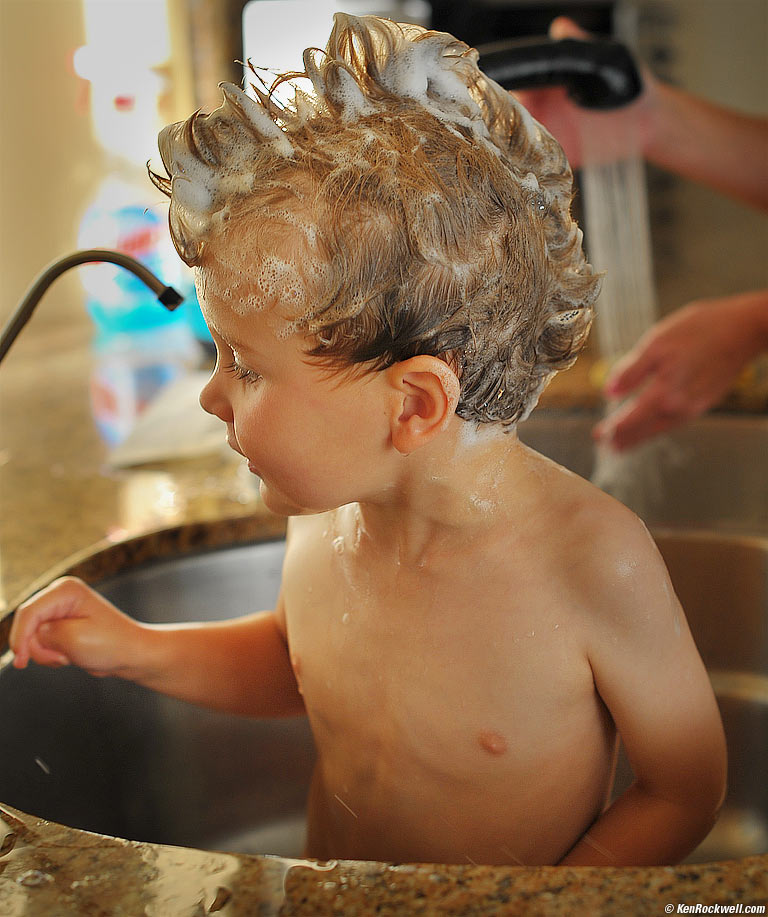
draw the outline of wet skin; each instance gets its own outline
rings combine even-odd
[[[291,659],[320,752],[310,800],[308,854],[321,858],[333,856],[410,861],[547,864],[559,860],[603,808],[611,779],[616,730],[595,689],[579,618],[569,605],[567,585],[557,576],[542,585],[527,560],[526,537],[464,551],[459,565],[453,550],[437,551],[421,566],[402,562],[376,545],[365,528],[364,509],[350,505],[336,512],[293,520],[285,567],[284,614]]]

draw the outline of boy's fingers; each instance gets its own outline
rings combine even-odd
[[[49,666],[62,666],[70,664],[68,657],[63,653],[53,648],[41,644],[36,633],[25,644],[14,651],[13,667],[20,669],[26,668],[29,662],[33,661],[39,664]]]
[[[67,616],[76,612],[76,604],[72,587],[68,581],[56,581],[19,606],[14,614],[9,635],[9,644],[14,653],[14,667],[21,669],[26,667],[30,659],[45,664],[67,664],[69,660],[56,648],[47,647],[40,642],[39,635],[41,630],[49,627],[49,622],[66,620]],[[49,628],[46,643],[53,639]]]
[[[59,620],[47,621],[40,625],[35,635],[37,644],[46,651],[63,652],[67,644],[66,635],[69,629],[66,625],[73,619],[63,619]]]
[[[24,660],[24,664],[17,662],[18,667],[22,667],[30,657],[29,647],[38,629],[45,621],[48,616],[45,607],[28,608],[22,613],[25,606],[21,606],[14,615],[14,619],[9,636],[9,644],[16,654],[18,660]]]
[[[38,664],[55,667],[68,665],[70,661],[66,655],[56,649],[43,644],[35,636],[30,642],[30,658]]]
[[[26,649],[14,649],[13,667],[20,669],[26,668],[29,661],[29,655]]]
[[[11,629],[9,635],[9,644],[11,649],[14,653],[14,666],[18,668],[24,668],[27,664],[30,658],[29,646],[31,638],[34,632],[34,627],[29,627],[25,620],[22,624],[17,610],[13,619]]]

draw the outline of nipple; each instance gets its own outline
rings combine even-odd
[[[508,748],[507,740],[500,733],[490,730],[483,730],[478,735],[478,745],[491,755],[498,756],[504,754]]]

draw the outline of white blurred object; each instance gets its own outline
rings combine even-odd
[[[148,463],[191,458],[212,454],[226,450],[225,427],[219,419],[205,412],[199,404],[199,395],[209,376],[207,372],[190,372],[169,384],[141,414],[127,438],[110,452],[109,464],[116,468]]]
[[[373,14],[386,18],[429,26],[431,10],[430,4],[424,0],[324,0],[251,0],[245,7],[243,13],[243,40],[245,61],[251,60],[255,67],[277,72],[303,70],[302,53],[306,47],[324,47],[330,34],[334,12],[346,12],[355,15]],[[253,79],[246,65],[245,71],[246,79]]]
[[[141,166],[155,147],[155,138],[161,126],[157,100],[165,88],[164,81],[157,68],[167,63],[171,52],[165,0],[82,0],[87,44],[76,51],[73,60],[75,71],[91,83],[91,112],[94,135],[106,151]]]

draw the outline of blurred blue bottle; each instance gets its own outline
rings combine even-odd
[[[174,250],[167,226],[167,205],[152,199],[152,192],[139,187],[137,182],[114,172],[102,182],[81,223],[77,244],[82,248],[110,248],[126,253],[137,259],[185,297],[184,303],[172,313],[166,310],[147,287],[129,271],[106,263],[83,266],[80,273],[86,296],[86,307],[95,325],[94,348],[97,358],[91,382],[92,406],[95,420],[104,439],[111,445],[119,443],[130,433],[138,416],[163,387],[183,373],[199,365],[204,355],[203,342],[210,340],[195,293],[193,275]]]

